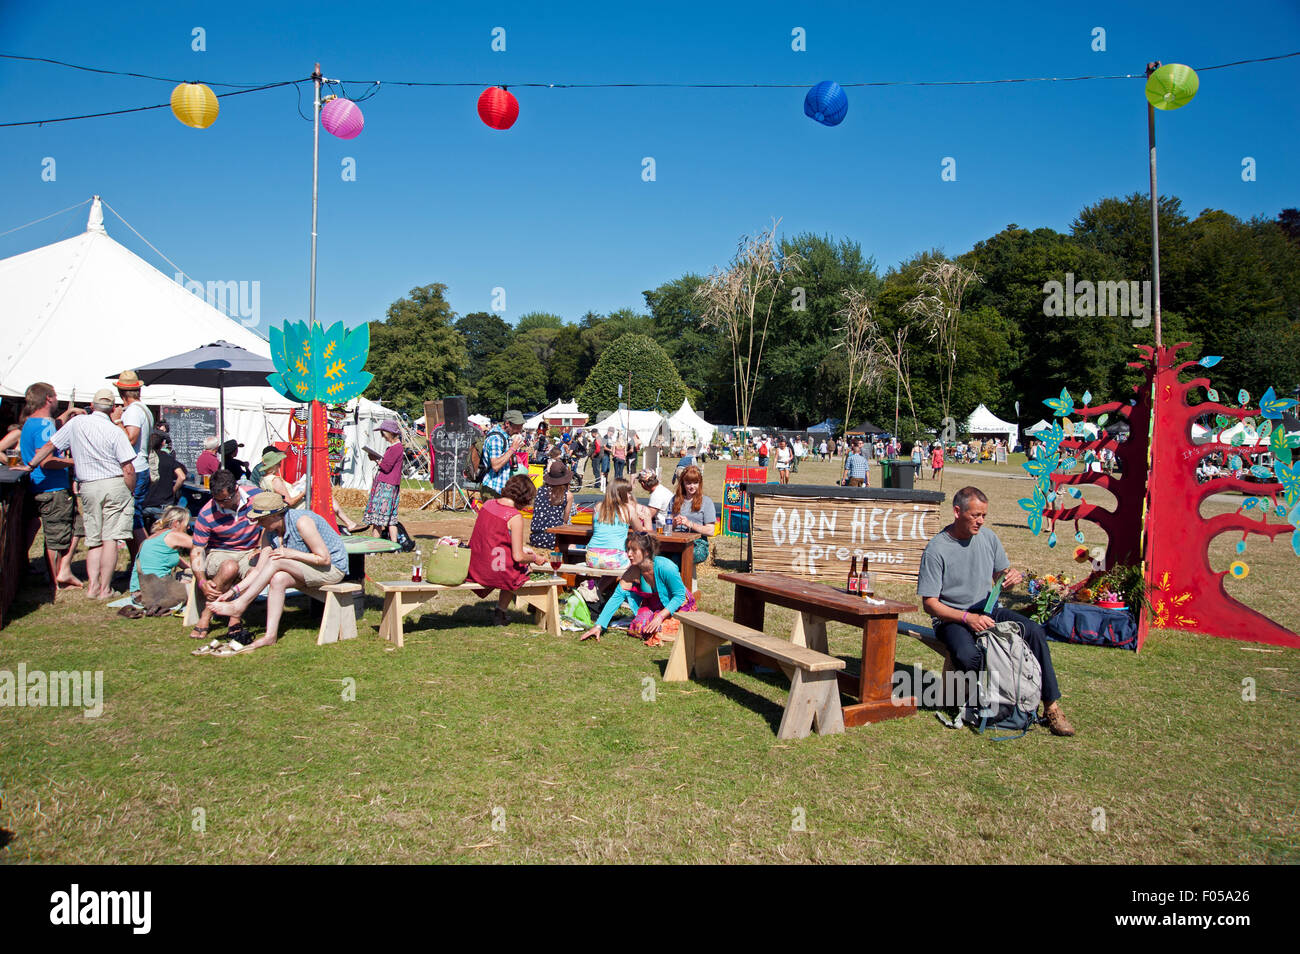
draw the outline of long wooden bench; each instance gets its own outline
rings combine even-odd
[[[906,635],[916,639],[928,648],[940,655],[943,659],[943,669],[945,673],[952,669],[952,661],[950,652],[944,644],[938,640],[933,628],[910,623],[900,620],[897,625],[897,632],[901,635]]]
[[[404,646],[403,618],[441,593],[483,589],[481,584],[469,582],[451,586],[426,582],[416,583],[409,581],[375,582],[385,598],[378,635],[400,647]],[[531,580],[514,592],[516,602],[520,602],[532,610],[536,624],[554,636],[559,636],[560,611],[558,589],[565,584],[559,576],[540,580]]]
[[[317,646],[337,642],[341,639],[351,639],[357,636],[357,622],[364,612],[364,588],[360,583],[343,582],[295,590],[323,603],[322,621],[317,636]],[[185,625],[192,627],[199,622],[206,600],[192,576],[186,583],[187,597],[183,620]]]
[[[729,642],[771,659],[791,675],[791,687],[777,735],[782,739],[804,738],[814,727],[819,734],[843,733],[844,727],[836,673],[846,667],[844,661],[813,649],[764,633],[709,613],[694,611],[674,614],[682,625],[682,637],[675,642],[664,675],[666,682],[687,681],[692,675],[698,678],[718,678],[720,674],[718,650],[722,643]]]

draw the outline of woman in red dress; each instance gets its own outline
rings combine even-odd
[[[529,580],[529,564],[546,565],[549,561],[549,553],[541,553],[525,545],[522,508],[530,506],[537,490],[528,476],[516,475],[507,481],[500,498],[488,501],[479,510],[470,539],[470,559],[468,579],[483,586],[475,594],[485,598],[494,589],[500,590],[497,607],[493,610],[493,622],[497,625],[509,625],[507,611],[515,591]]]

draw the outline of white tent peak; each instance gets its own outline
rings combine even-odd
[[[690,444],[699,444],[708,445],[711,441],[716,428],[703,419],[690,405],[689,399],[684,399],[681,406],[669,419],[669,425],[674,438]]]
[[[93,196],[91,208],[89,213],[86,231],[103,233],[107,232],[104,226],[101,199],[99,195]]]
[[[1019,429],[1016,424],[1002,420],[992,413],[982,402],[970,415],[967,422],[967,432],[973,435],[998,436],[1006,439],[1008,449],[1014,449],[1018,442]]]

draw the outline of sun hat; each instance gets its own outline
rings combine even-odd
[[[131,370],[127,370],[122,372],[118,379],[114,382],[114,386],[120,389],[127,390],[136,390],[142,388],[142,382],[135,371]]]
[[[277,466],[288,457],[286,453],[277,450],[265,453],[260,460],[258,467],[263,474],[267,474],[272,469]]]
[[[511,409],[505,412],[503,419],[504,422],[513,425],[520,426],[524,426],[524,418],[522,412],[517,409]]]
[[[395,420],[389,419],[383,421],[379,426],[378,431],[385,432],[400,436],[401,432],[400,426]]]
[[[110,388],[101,388],[94,393],[92,404],[97,406],[106,404],[111,407],[116,401],[116,396]]]
[[[288,508],[283,497],[277,493],[264,491],[254,495],[250,503],[249,519],[256,520],[264,517],[271,516],[287,511]]]
[[[235,439],[227,439],[222,446],[223,455],[228,456],[234,454],[238,448],[242,448],[244,444],[236,441]]]
[[[557,460],[553,460],[550,464],[543,479],[544,484],[552,486],[568,484],[572,482],[572,476],[568,467],[561,461]]]

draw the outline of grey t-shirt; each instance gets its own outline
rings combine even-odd
[[[936,597],[947,606],[965,611],[987,596],[992,588],[992,576],[1010,566],[1001,541],[992,530],[985,528],[966,541],[960,541],[951,536],[946,528],[931,539],[922,555],[916,592],[923,598]]]
[[[702,497],[701,509],[695,510],[688,499],[684,499],[680,514],[686,518],[690,523],[697,523],[708,525],[714,524],[716,520],[716,507],[711,499],[706,495]]]

